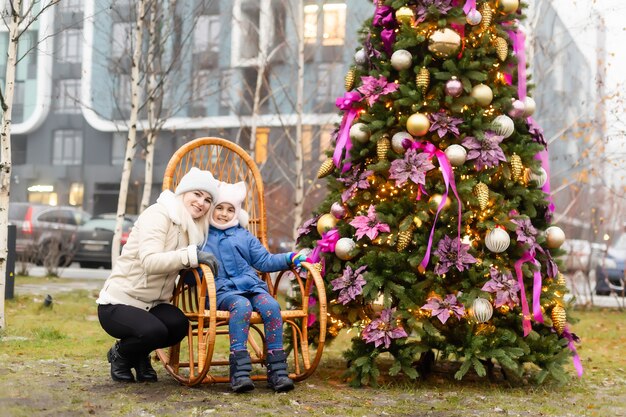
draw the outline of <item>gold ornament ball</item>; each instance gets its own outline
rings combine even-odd
[[[383,293],[379,292],[376,299],[370,305],[371,310],[377,315],[378,315],[383,311],[384,307],[385,298]]]
[[[408,117],[406,124],[407,130],[411,135],[416,136],[423,136],[427,134],[430,127],[430,122],[427,116],[421,113],[415,113]]]
[[[395,16],[398,23],[405,23],[412,24],[413,22],[414,17],[414,13],[412,9],[408,7],[404,6],[396,10]]]
[[[501,12],[508,13],[512,13],[516,11],[519,7],[519,0],[499,0],[499,9],[503,11]]]
[[[437,212],[438,208],[441,203],[443,199],[443,195],[439,194],[434,194],[429,198],[428,203],[428,205],[429,211],[433,214]],[[442,210],[446,210],[450,207],[451,203],[451,199],[447,196],[446,195],[446,199],[442,207]]]
[[[551,249],[556,249],[560,247],[564,243],[565,239],[565,235],[562,229],[557,226],[549,226],[545,231],[546,245]]]
[[[479,297],[474,300],[471,310],[471,315],[478,323],[482,323],[486,322],[490,320],[493,314],[493,307],[490,301]]]
[[[476,101],[480,106],[485,107],[491,103],[493,99],[493,93],[490,87],[484,84],[478,84],[472,88],[472,90],[470,94]]]
[[[436,55],[437,57],[444,58],[450,57],[458,52],[461,46],[461,36],[453,30],[449,28],[445,28],[443,29],[437,30],[430,35],[428,49]]]
[[[317,222],[317,230],[320,235],[332,229],[337,225],[338,219],[334,215],[330,213],[326,213],[319,218]]]

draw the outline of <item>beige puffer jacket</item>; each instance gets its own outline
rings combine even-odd
[[[147,208],[138,218],[121,253],[114,266],[111,274],[106,281],[97,301],[98,304],[124,304],[148,310],[159,304],[170,302],[176,279],[181,269],[198,266],[197,255],[197,246],[189,243],[189,237],[182,229],[177,210],[177,202],[172,191],[164,191],[153,205]]]

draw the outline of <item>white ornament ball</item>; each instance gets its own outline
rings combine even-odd
[[[502,228],[497,227],[487,232],[485,239],[485,244],[490,251],[496,253],[500,253],[505,251],[509,247],[510,243],[510,237],[508,233]]]
[[[516,118],[523,117],[525,109],[525,105],[523,101],[519,100],[515,100],[512,102],[512,106],[508,113],[510,116]]]
[[[338,202],[334,202],[331,206],[330,213],[338,219],[342,219],[347,214],[347,210],[346,209],[342,204]]]
[[[514,124],[513,120],[509,117],[505,115],[499,115],[492,121],[491,128],[496,134],[505,138],[509,137],[513,134],[514,130]]]
[[[349,135],[351,139],[361,143],[365,143],[369,140],[371,133],[368,126],[363,123],[356,123],[352,125],[349,131]]]
[[[401,49],[394,52],[391,57],[390,61],[393,68],[399,71],[406,70],[412,66],[412,55],[408,50]]]
[[[466,18],[467,23],[473,26],[479,25],[482,20],[482,16],[480,12],[477,9],[473,8],[467,13]]]
[[[475,320],[479,323],[483,323],[489,321],[493,314],[493,307],[490,301],[479,297],[474,300],[471,310],[471,314]]]
[[[537,184],[537,188],[542,188],[546,184],[547,180],[547,173],[543,167],[540,166],[538,174],[528,168],[525,171],[525,176],[526,182],[535,181]]]
[[[446,156],[452,165],[456,167],[461,166],[466,162],[467,155],[467,151],[463,146],[456,144],[452,144],[447,147],[445,151]]]
[[[354,255],[350,253],[356,248],[356,243],[350,238],[345,237],[339,239],[336,244],[335,248],[335,252],[336,256],[342,260],[348,260],[352,259]]]
[[[499,0],[499,5],[503,12],[506,13],[512,13],[516,11],[519,7],[519,0]]]
[[[409,133],[405,131],[400,131],[393,135],[391,141],[391,146],[394,152],[400,154],[404,154],[406,150],[403,145],[405,140],[413,141],[413,137]]]
[[[536,109],[536,104],[534,100],[530,97],[527,96],[524,100],[524,110],[523,115],[524,117],[528,117],[533,115]]]
[[[490,87],[484,84],[478,84],[472,88],[472,90],[470,94],[476,101],[480,106],[485,107],[491,103],[493,99],[493,92]]]
[[[365,65],[367,62],[367,55],[364,49],[360,49],[355,53],[354,57],[355,63],[359,65]]]
[[[556,249],[560,247],[564,243],[565,239],[565,235],[562,229],[557,226],[549,226],[545,231],[546,244],[548,248],[552,249]]]

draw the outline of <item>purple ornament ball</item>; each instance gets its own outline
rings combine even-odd
[[[509,111],[509,115],[514,118],[522,117],[524,115],[525,109],[525,105],[523,101],[519,100],[514,100],[512,103],[512,107]]]
[[[346,210],[344,206],[338,202],[334,202],[331,207],[330,211],[333,216],[338,219],[342,219],[346,214]]]
[[[445,93],[450,96],[453,97],[458,97],[462,94],[463,90],[463,86],[461,82],[455,77],[453,77],[453,78],[446,82],[445,89]]]

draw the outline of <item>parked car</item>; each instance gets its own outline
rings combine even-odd
[[[9,224],[16,225],[16,254],[19,260],[40,264],[57,265],[61,266],[71,263],[77,228],[91,218],[90,214],[77,207],[71,206],[54,206],[32,203],[10,202],[9,207]]]
[[[596,270],[596,285],[595,292],[599,295],[606,295],[612,292],[626,296],[626,290],[625,286],[626,280],[625,272],[626,254],[626,233],[624,233],[610,245],[604,258],[599,261]]]
[[[102,214],[94,217],[79,228],[76,240],[76,248],[73,260],[79,263],[81,267],[86,268],[111,268],[111,251],[116,222],[116,214]],[[128,216],[124,218],[122,227],[121,244],[123,247],[127,240],[136,218],[132,216]]]

